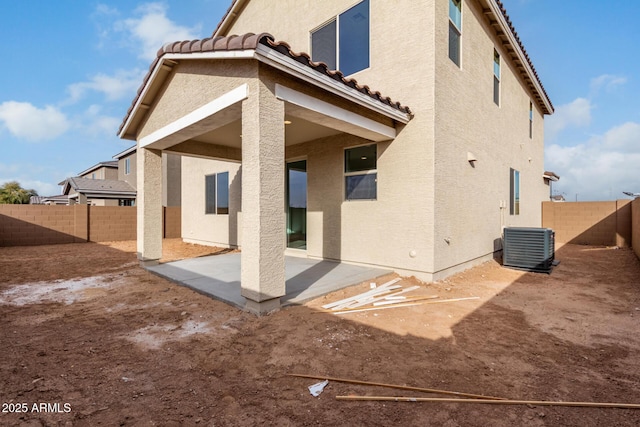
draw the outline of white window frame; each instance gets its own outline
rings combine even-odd
[[[130,173],[130,158],[125,158],[124,165],[124,169],[125,169],[124,173],[125,175],[129,175]]]
[[[520,171],[510,167],[510,212],[509,212],[511,216],[516,216],[520,215],[522,198],[521,189],[521,175]]]
[[[228,171],[223,171],[210,174],[205,174],[205,209],[205,215],[229,215],[229,206],[227,206],[227,213],[218,213],[220,196],[218,190],[218,175],[226,173],[229,178],[230,175]],[[213,181],[214,191],[214,195],[213,212],[207,212],[207,177],[214,177]],[[231,203],[230,202],[230,183],[228,177],[227,188],[227,204]]]
[[[501,106],[501,77],[502,63],[501,56],[497,49],[494,46],[494,54],[492,62],[493,68],[494,85],[493,86],[493,100],[495,104],[499,107]],[[496,55],[498,59],[497,66],[498,64],[497,73],[495,67],[496,63]],[[496,84],[498,93],[497,100],[496,97]]]
[[[532,139],[533,139],[533,126],[534,114],[533,107],[533,103],[530,99],[529,106],[529,138]]]
[[[454,29],[458,34],[458,63],[454,62],[449,53],[450,47],[448,44],[448,54],[449,58],[458,68],[462,68],[462,37],[463,15],[463,2],[464,1],[460,0],[460,26],[459,28],[451,18],[450,12],[448,13],[449,27]],[[449,8],[451,3],[454,0],[449,0]]]
[[[313,58],[313,51],[312,47],[313,33],[321,29],[335,21],[336,25],[336,32],[335,61],[337,70],[341,70],[340,65],[340,15],[344,14],[347,11],[367,0],[359,0],[336,15],[314,28],[309,33],[309,51],[311,54],[311,58]],[[371,68],[371,39],[372,41],[371,32],[371,0],[369,0],[369,40],[368,61],[369,66],[355,72],[354,74]]]
[[[343,188],[342,193],[345,201],[351,202],[364,201],[377,201],[378,197],[378,181],[376,176],[376,198],[366,199],[359,199],[361,198],[351,199],[347,198],[346,178],[350,176],[358,176],[365,175],[378,174],[377,164],[378,158],[378,147],[376,142],[372,144],[363,144],[355,146],[345,147],[343,150],[343,177],[342,182]],[[346,154],[347,150],[355,149],[361,147],[370,146],[375,144],[376,148],[376,168],[367,170],[350,172],[345,172],[346,166]]]

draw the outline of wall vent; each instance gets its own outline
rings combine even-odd
[[[529,271],[542,272],[550,273],[554,263],[555,248],[554,231],[548,228],[509,227],[504,229],[503,266]]]

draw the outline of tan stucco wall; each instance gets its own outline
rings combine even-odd
[[[122,158],[118,160],[118,175],[117,179],[126,182],[130,185],[135,189],[137,185],[137,152],[133,152],[127,156]],[[130,159],[130,173],[125,175],[125,159]]]
[[[378,143],[378,200],[344,202],[344,147],[370,143],[345,134],[286,148],[286,159],[308,159],[308,256],[385,266],[426,279],[441,277],[492,255],[499,247],[502,225],[541,226],[540,202],[548,197],[548,187],[543,184],[543,121],[539,109],[535,110],[533,140],[528,135],[530,96],[474,1],[463,2],[462,69],[458,69],[448,58],[448,1],[423,0],[402,8],[390,1],[371,1],[371,67],[353,75],[358,81],[411,108],[415,116],[406,126],[397,125],[398,135],[392,142]],[[271,88],[275,77],[297,90],[310,91],[306,87],[249,60],[183,61],[166,82],[138,136],[143,137],[244,83],[250,83],[259,76]],[[353,5],[358,1],[330,0],[321,3],[308,0],[290,1],[276,9],[268,0],[251,0],[227,34],[266,31],[289,43],[294,51],[309,51],[309,31]],[[230,225],[228,219],[204,215],[204,174],[228,169],[227,164],[182,157],[183,238],[218,244],[236,244],[228,233],[240,224]],[[521,215],[509,216],[509,167],[521,172]],[[493,48],[497,45],[502,57],[501,107],[493,104]],[[473,169],[467,160],[467,152],[472,152],[478,160]],[[285,10],[305,10],[305,14],[281,12]]]
[[[168,153],[163,153],[162,163],[163,185],[163,206],[181,206],[181,160],[180,155]]]
[[[436,112],[435,121],[435,219],[435,271],[445,275],[469,266],[469,261],[486,259],[501,246],[500,239],[502,226],[528,226],[539,227],[541,223],[541,202],[548,199],[548,189],[542,177],[544,170],[543,143],[543,118],[539,109],[534,107],[533,139],[529,137],[529,103],[533,98],[516,71],[501,43],[493,34],[479,6],[473,1],[463,2],[461,65],[460,69],[448,58],[448,1],[436,2],[436,69],[437,81],[435,93]],[[520,215],[509,215],[510,187],[510,168],[520,171]],[[500,107],[493,102],[493,69],[494,47],[501,55]],[[477,159],[473,168],[467,160],[470,151]]]
[[[182,170],[182,238],[188,242],[222,246],[238,246],[240,241],[241,225],[241,181],[240,164],[238,163],[184,156],[181,156]],[[205,176],[221,172],[229,172],[229,183],[230,187],[229,196],[229,215],[205,214]]]
[[[255,61],[245,60],[205,60],[201,61],[184,61],[175,66],[173,71],[158,94],[146,117],[141,125],[138,135],[138,140],[167,125],[235,88],[247,82],[247,79],[256,78],[258,73],[258,66]]]
[[[344,201],[344,147],[372,143],[356,137],[344,134],[287,148],[287,159],[306,157],[308,172],[308,255],[392,267],[410,274],[431,271],[433,263],[433,124],[433,34],[423,29],[433,27],[433,0],[419,2],[414,8],[400,8],[393,2],[371,2],[371,32],[370,67],[350,76],[410,108],[416,114],[407,127],[398,125],[398,135],[394,142],[378,143],[378,201]],[[290,2],[289,10],[305,10],[305,14],[283,14],[274,9],[267,0],[251,0],[228,34],[265,31],[290,44],[294,51],[310,52],[309,31],[354,5],[357,1],[332,0],[324,2],[302,1]],[[399,22],[403,22],[403,32],[421,34],[405,42],[399,40],[396,31],[389,31]],[[370,113],[354,110],[371,118]],[[400,69],[389,64],[402,65]],[[290,84],[296,90],[304,89]],[[415,258],[408,254],[415,251]]]

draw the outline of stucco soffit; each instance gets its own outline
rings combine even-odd
[[[219,97],[175,121],[157,130],[140,140],[140,147],[164,149],[182,142],[201,133],[200,126],[206,120],[211,120],[216,114],[237,104],[248,98],[248,85],[245,83]],[[219,124],[220,126],[228,123],[224,122]],[[211,130],[209,125],[206,130]]]
[[[276,97],[286,102],[302,108],[300,112],[291,114],[347,133],[353,134],[374,141],[382,141],[394,139],[396,136],[396,129],[342,108],[279,84],[276,84]],[[319,121],[313,117],[313,115],[323,117]]]

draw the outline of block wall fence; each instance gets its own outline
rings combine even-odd
[[[136,240],[136,207],[119,207],[76,205],[69,206],[41,205],[0,205],[0,246],[23,246],[91,242],[130,240]],[[179,238],[181,234],[181,207],[163,207],[163,234],[165,238]]]
[[[626,247],[631,247],[634,235],[637,242],[640,231],[640,224],[632,230],[632,200],[619,200],[615,201],[593,202],[542,202],[542,227],[554,229],[556,242],[591,245],[600,245]],[[637,199],[634,203],[636,210],[640,209]]]

